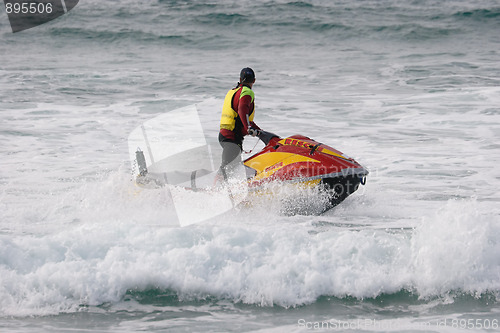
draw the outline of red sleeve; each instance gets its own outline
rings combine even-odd
[[[248,132],[249,125],[247,121],[247,117],[250,113],[252,100],[251,96],[247,95],[246,95],[241,98],[240,98],[238,106],[238,114],[240,118],[243,125],[242,134],[247,136]]]

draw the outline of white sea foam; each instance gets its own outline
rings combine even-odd
[[[72,169],[75,161],[57,157],[55,150],[42,154],[13,147],[23,158],[32,157],[44,162],[44,174],[36,173],[32,160],[14,171],[2,191],[2,234],[0,238],[0,307],[2,316],[21,316],[76,311],[87,305],[118,304],[129,290],[167,289],[176,293],[181,300],[200,299],[211,296],[236,302],[269,306],[276,305],[287,307],[311,303],[323,295],[365,298],[409,290],[426,299],[461,292],[477,295],[488,292],[497,295],[500,256],[497,237],[499,230],[498,190],[495,185],[495,155],[488,154],[497,135],[494,127],[487,131],[479,131],[465,124],[474,120],[482,128],[491,118],[490,112],[479,113],[481,103],[473,100],[460,119],[439,112],[423,115],[409,107],[403,115],[383,103],[367,103],[374,118],[382,113],[381,125],[345,131],[337,121],[326,118],[313,128],[306,124],[304,115],[299,114],[285,125],[266,115],[267,127],[308,135],[342,150],[370,168],[368,183],[335,209],[320,217],[283,217],[279,201],[265,200],[252,207],[186,228],[178,228],[171,201],[165,189],[141,190],[133,185],[127,167],[125,143],[114,143],[123,148],[123,154],[78,156],[89,163],[82,173]],[[109,166],[116,156],[122,156],[124,166],[115,171],[90,172],[100,161]],[[89,125],[88,131],[112,138],[117,135],[113,130]],[[489,105],[497,97],[486,90],[472,91],[473,96],[483,96]],[[206,110],[203,123],[209,127],[217,122],[216,117]],[[90,149],[83,137],[72,142],[72,147]],[[209,100],[199,109],[212,110],[221,100]],[[126,103],[105,108],[120,108],[124,114],[133,107]],[[321,108],[309,112],[309,116],[324,117],[325,110]],[[20,138],[19,146],[33,140],[32,135]],[[437,104],[429,94],[429,109]],[[308,102],[297,102],[298,107],[306,109]],[[39,147],[51,147],[50,143],[42,142]],[[436,98],[446,100],[446,94]],[[81,176],[71,178],[73,172]]]
[[[311,129],[298,114],[285,134],[307,134],[348,153],[370,168],[368,183],[337,208],[320,217],[283,217],[279,201],[264,199],[255,206],[187,228],[178,228],[171,200],[164,189],[142,190],[132,185],[127,169],[96,173],[68,182],[53,181],[72,161],[58,160],[57,168],[36,179],[28,169],[18,169],[3,190],[2,208],[4,233],[0,238],[0,307],[2,316],[21,316],[76,311],[86,305],[118,304],[129,290],[167,289],[176,293],[182,300],[201,299],[210,296],[231,301],[268,306],[277,305],[286,307],[312,303],[321,295],[369,297],[409,290],[426,299],[461,291],[477,295],[500,290],[498,283],[500,250],[496,237],[499,231],[498,209],[494,204],[498,190],[487,181],[496,177],[494,169],[495,159],[477,156],[477,141],[496,138],[495,131],[478,131],[465,124],[473,120],[481,126],[490,120],[488,112],[478,115],[467,110],[460,120],[442,113],[428,114],[423,118],[410,109],[401,117],[382,103],[367,103],[372,113],[385,112],[384,118],[397,117],[397,121],[384,124],[384,136],[371,143],[378,133],[378,126],[365,130],[365,137],[357,130],[328,132],[321,129],[343,127],[336,122],[326,119],[317,127]],[[205,125],[210,128],[217,121],[210,112],[221,100],[210,100],[200,106]],[[282,124],[265,117],[269,127],[284,128]],[[321,118],[325,111],[320,108],[308,113]],[[28,209],[23,203],[27,195],[35,199]],[[478,191],[482,191],[477,199],[463,199]],[[28,184],[30,180],[46,186],[40,189]],[[85,148],[84,140],[75,140],[72,144]],[[428,152],[428,142],[441,142]],[[45,157],[48,162],[57,158],[54,152]],[[429,108],[436,103],[431,98],[447,98],[429,96]],[[390,147],[390,142],[400,142],[400,147]],[[306,108],[307,102],[297,102],[300,107]],[[406,136],[416,140],[397,141]],[[496,98],[494,94],[485,93],[486,98]],[[102,161],[109,164],[111,157],[107,156]],[[118,107],[124,111],[129,107],[125,104]],[[461,150],[459,155],[448,147]],[[186,202],[192,199],[186,192]]]
[[[211,296],[249,304],[291,306],[313,303],[321,295],[366,298],[407,289],[425,297],[435,297],[455,291],[478,294],[500,290],[498,283],[500,249],[496,239],[500,226],[498,215],[482,212],[480,203],[473,200],[444,202],[441,208],[422,219],[411,229],[368,227],[360,225],[349,228],[316,226],[317,218],[302,219],[281,217],[278,210],[256,215],[252,209],[206,223],[184,228],[169,226],[167,210],[162,210],[162,192],[127,192],[132,186],[125,177],[115,175],[99,186],[85,186],[67,199],[66,205],[75,205],[70,215],[79,217],[79,222],[58,224],[62,227],[49,233],[31,231],[33,235],[5,234],[0,237],[0,277],[0,307],[2,316],[20,316],[75,311],[85,305],[94,306],[121,301],[128,290],[167,289],[176,292],[182,300],[199,299]],[[340,221],[334,215],[322,218],[333,223]],[[79,208],[76,204],[84,205],[85,209]]]

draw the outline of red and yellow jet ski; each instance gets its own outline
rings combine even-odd
[[[353,159],[348,157],[339,151],[305,136],[298,135],[282,138],[272,133],[259,130],[258,137],[265,145],[261,151],[243,161],[234,161],[234,176],[224,181],[219,170],[221,159],[221,150],[218,141],[209,143],[203,130],[196,106],[193,105],[164,113],[145,122],[131,132],[128,139],[129,154],[135,182],[140,188],[164,189],[168,192],[181,225],[187,225],[221,214],[241,205],[251,204],[259,201],[285,203],[285,213],[288,214],[288,203],[293,207],[291,214],[299,213],[312,214],[320,213],[337,205],[357,190],[360,184],[364,184],[368,171]]]
[[[252,201],[252,195],[276,195],[276,188],[281,189],[286,185],[295,185],[296,192],[278,191],[280,197],[284,199],[292,194],[304,195],[303,189],[316,189],[327,196],[328,202],[319,211],[325,211],[339,204],[358,189],[360,184],[364,185],[369,171],[351,158],[329,146],[302,135],[295,135],[283,138],[269,132],[259,131],[258,137],[264,142],[265,146],[261,151],[243,161],[244,168],[237,179],[232,179],[231,184],[237,186],[230,191],[239,197],[238,202],[245,202]],[[140,149],[135,152],[136,157],[135,162],[139,173],[136,178],[136,184],[142,187],[156,188],[171,185],[190,191],[215,193],[219,188],[217,180],[222,180],[217,170],[196,166],[195,160],[188,161],[188,157],[203,156],[206,151],[205,145],[170,156],[160,161],[148,162],[143,153]],[[196,158],[205,162],[208,158]],[[307,211],[307,206],[303,209],[298,212]]]
[[[329,201],[328,209],[337,205],[357,190],[360,184],[364,185],[369,171],[353,159],[346,156],[341,152],[329,146],[302,135],[295,135],[283,138],[268,132],[261,131],[258,136],[266,145],[260,152],[248,158],[243,162],[250,176],[248,180],[249,191],[257,191],[269,184],[275,182],[298,184],[309,188],[318,187],[327,192]]]

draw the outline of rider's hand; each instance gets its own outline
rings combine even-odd
[[[249,128],[248,130],[248,134],[254,137],[259,135],[260,134],[260,130],[252,128]]]

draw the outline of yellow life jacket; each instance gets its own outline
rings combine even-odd
[[[239,98],[241,99],[242,97],[247,95],[251,96],[251,101],[254,102],[254,92],[250,88],[246,86],[242,86],[230,90],[226,95],[223,106],[220,124],[220,129],[226,129],[232,131],[236,128],[236,121],[239,117],[238,113],[232,107],[234,98],[238,91],[241,90]],[[253,121],[254,117],[254,109],[252,109],[249,116],[249,121]]]

